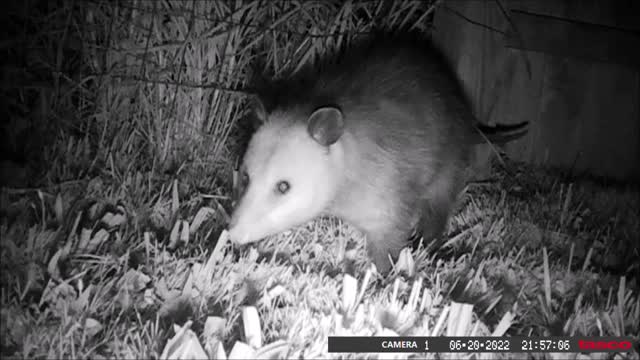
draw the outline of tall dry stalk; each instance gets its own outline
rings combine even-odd
[[[70,114],[78,120],[74,125],[81,137],[73,142],[75,149],[64,148],[69,133],[62,132],[52,155],[62,151],[83,159],[83,166],[109,174],[122,182],[129,172],[175,170],[185,166],[225,179],[237,148],[229,141],[238,119],[243,116],[244,100],[251,85],[252,69],[276,76],[289,74],[346,45],[358,35],[368,33],[374,28],[415,28],[426,29],[434,2],[412,0],[392,1],[295,1],[245,0],[227,1],[139,0],[117,1],[95,0],[81,1],[59,0],[60,10],[49,10],[58,15],[56,36],[47,36],[53,48],[45,60],[57,75],[49,80],[54,84],[47,107],[62,99],[71,91],[88,99],[81,104],[74,103],[77,113]],[[83,64],[73,69],[82,72],[70,81],[61,77],[64,73],[60,67],[68,58],[62,58],[54,45],[64,42],[71,33]],[[61,90],[59,83],[70,87],[67,93]]]

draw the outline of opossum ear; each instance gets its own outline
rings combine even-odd
[[[342,135],[344,131],[344,121],[342,112],[338,108],[332,107],[323,107],[314,111],[310,116],[308,120],[308,133],[314,140],[324,146],[329,146],[335,143]]]
[[[249,97],[249,102],[253,112],[255,121],[254,122],[254,127],[256,128],[266,122],[267,118],[267,112],[265,106],[263,102],[258,95],[253,95]]]

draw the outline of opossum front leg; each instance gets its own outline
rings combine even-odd
[[[423,201],[420,223],[420,227],[422,231],[422,237],[425,242],[429,242],[443,235],[447,227],[449,218],[457,197],[459,191],[463,184],[461,175],[456,168],[451,168],[443,171],[434,178],[427,188]]]
[[[420,228],[421,228],[423,241],[427,243],[443,235],[444,232],[447,226],[449,216],[448,205],[442,203],[443,199],[438,199],[441,201],[426,201],[423,207]]]
[[[378,271],[384,274],[390,270],[392,264],[391,260],[396,261],[401,250],[408,245],[408,239],[411,231],[400,231],[396,229],[392,230],[370,231],[366,231],[366,246],[369,259],[375,264]]]

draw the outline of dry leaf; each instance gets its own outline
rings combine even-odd
[[[147,307],[144,296],[144,292],[147,288],[151,281],[150,277],[140,271],[133,269],[131,269],[119,279],[117,285],[118,289],[118,293],[116,297],[116,301],[123,309],[127,309],[135,303],[139,307],[143,308]]]
[[[447,319],[448,316],[450,312],[450,306],[445,306],[441,312],[439,316],[435,326],[432,331],[431,336],[440,336],[444,323]]]
[[[153,225],[158,228],[169,229],[171,226],[171,215],[169,206],[165,203],[157,202],[154,206],[150,216],[150,219]]]
[[[85,335],[86,333],[89,338],[91,338],[98,334],[103,328],[103,327],[100,322],[92,318],[87,318],[85,321],[84,327]]]
[[[59,263],[67,258],[69,254],[68,249],[65,245],[65,247],[59,248],[49,261],[47,269],[49,274],[54,280],[58,281],[62,281],[60,272]]]
[[[80,232],[80,234],[77,247],[80,251],[84,251],[84,249],[88,248],[89,243],[91,240],[93,231],[89,228],[82,228]]]
[[[223,249],[225,245],[229,242],[229,236],[227,231],[223,230],[220,235],[214,248],[213,252],[212,252],[210,261],[213,260],[212,263],[216,263],[220,261],[223,257],[222,249]]]
[[[217,359],[226,359],[226,356],[222,342],[220,340],[223,336],[226,320],[222,317],[211,316],[206,319],[202,336],[205,344],[205,349],[210,356],[211,357]]]
[[[195,290],[193,285],[194,281],[194,276],[197,276],[199,273],[199,271],[202,266],[200,263],[195,263],[189,272],[187,280],[183,286],[182,291],[182,295],[187,296],[191,296],[195,297],[199,295],[198,291],[196,289]]]
[[[495,336],[498,337],[503,336],[510,327],[512,324],[515,317],[515,315],[508,311],[508,312],[504,314],[499,323],[494,330],[491,336]]]
[[[262,345],[262,339],[261,326],[259,316],[257,310],[254,306],[246,306],[242,308],[242,317],[243,321],[244,331],[245,338],[248,344],[254,348],[260,348]]]
[[[155,290],[159,297],[164,300],[174,297],[174,295],[170,293],[170,291],[167,285],[166,280],[164,277],[162,277],[156,281],[154,285],[155,286]],[[179,296],[180,292],[178,291],[176,296]]]
[[[153,289],[149,288],[147,288],[144,292],[144,297],[143,295],[144,303],[150,306],[154,305],[157,299]]]
[[[140,292],[147,288],[148,284],[151,282],[151,278],[147,275],[140,271],[134,269],[130,269],[122,277],[119,282],[119,287],[124,287],[135,292]]]
[[[227,358],[222,341],[216,340],[211,341],[213,342],[206,342],[205,345],[205,349],[209,355],[211,359],[218,360],[226,360]]]
[[[203,335],[204,338],[207,339],[211,337],[222,337],[226,323],[226,319],[221,317],[213,316],[209,316],[206,321],[204,326]]]
[[[178,244],[179,237],[180,231],[180,227],[183,221],[177,220],[174,225],[169,238],[169,248],[172,249],[176,249]]]
[[[281,359],[286,358],[286,355],[289,350],[289,344],[282,340],[278,340],[261,348],[256,351],[255,356],[256,359]]]
[[[118,227],[126,222],[126,215],[121,213],[114,213],[108,212],[102,217],[101,221],[110,228]]]
[[[74,302],[74,309],[75,309],[79,312],[81,312],[87,309],[89,304],[89,298],[91,294],[92,290],[94,286],[91,283],[86,289],[82,290],[81,291],[81,292],[77,298]]]
[[[281,296],[289,294],[289,293],[285,287],[281,285],[276,285],[265,294],[265,296],[260,299],[260,304],[264,305],[269,304],[274,300]]]
[[[192,221],[190,228],[190,233],[193,234],[197,231],[202,224],[210,217],[216,213],[215,210],[209,207],[203,207],[198,210],[198,211]]]
[[[228,357],[229,360],[242,359],[255,359],[255,350],[250,346],[242,342],[237,341],[234,345]]]
[[[342,297],[342,305],[344,311],[349,311],[355,304],[357,292],[358,284],[357,280],[353,277],[346,273],[343,278]]]
[[[174,330],[176,331],[176,335],[167,342],[160,358],[163,359],[207,359],[208,357],[198,340],[196,334],[189,328],[193,322],[189,321],[182,327],[174,326]]]
[[[400,252],[398,260],[396,264],[396,271],[399,273],[405,273],[409,277],[413,277],[415,274],[416,268],[414,259],[410,248],[405,248]]]
[[[433,301],[433,299],[431,293],[428,289],[425,289],[420,303],[419,312],[421,313],[426,309],[430,309],[432,305]]]
[[[103,208],[104,205],[100,203],[96,202],[89,207],[88,212],[88,218],[94,221],[95,221],[100,212]]]
[[[190,236],[189,227],[189,223],[186,221],[182,221],[182,229],[180,237],[180,241],[185,244],[188,244],[189,240],[189,234]]]
[[[117,295],[116,296],[116,301],[122,309],[130,309],[132,300],[131,302],[130,290],[129,290],[125,288],[120,288]]]

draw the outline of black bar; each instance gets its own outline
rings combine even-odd
[[[634,352],[638,347],[638,340],[628,337],[343,337],[329,336],[328,341],[328,352],[333,353],[435,353],[480,353],[485,352],[490,353],[501,352],[505,353],[544,352],[572,353],[583,352]]]

